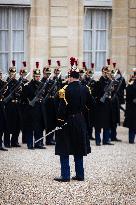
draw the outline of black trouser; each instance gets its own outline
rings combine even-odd
[[[10,132],[9,131],[5,131],[4,136],[4,145],[7,146],[12,146],[18,144],[18,139],[20,131],[21,130],[15,130],[11,132],[12,136],[11,139],[11,143],[10,140]]]
[[[116,132],[117,126],[115,126],[111,128],[110,131],[110,135],[111,141],[113,141],[117,139],[117,130]]]
[[[22,143],[25,143],[23,144],[27,143],[27,135],[25,130],[22,130]]]
[[[53,141],[54,133],[52,133],[47,136],[46,136],[46,144],[50,144]],[[46,129],[46,134],[48,134],[50,131],[52,131],[53,129],[50,129],[48,128]],[[54,128],[55,129],[55,128]]]
[[[35,140],[36,141],[41,138],[43,137],[43,129],[38,128],[38,129],[33,130],[29,130],[25,131],[27,138],[27,146],[28,148],[32,148],[33,146],[33,135]],[[41,140],[36,143],[35,143],[34,147],[38,147],[43,146],[43,139]]]

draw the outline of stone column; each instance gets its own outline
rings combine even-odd
[[[128,41],[128,67],[129,71],[128,69],[129,75],[132,71],[132,68],[136,67],[136,0],[129,0],[129,19],[128,24],[129,22],[128,26],[129,24],[128,33],[129,38]]]
[[[83,19],[84,15],[83,10],[84,12],[83,1],[81,0],[69,0],[68,17],[68,23],[69,21],[68,30],[68,58],[72,56],[79,58],[80,62],[79,60],[80,66],[83,59]]]
[[[34,68],[35,66],[35,61],[39,61],[42,68],[47,62],[47,60],[50,52],[49,43],[50,39],[49,38],[49,0],[32,0],[32,3],[30,15],[30,27],[29,25],[30,31],[30,38],[30,62],[31,68]]]
[[[112,20],[112,57],[113,61],[117,62],[117,65],[119,69],[123,72],[125,71],[127,74],[128,66],[128,0],[113,0]]]

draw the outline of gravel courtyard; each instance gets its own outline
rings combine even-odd
[[[85,182],[80,182],[72,181],[68,183],[61,183],[53,181],[53,178],[60,175],[59,157],[54,155],[54,146],[48,146],[46,150],[30,150],[26,149],[26,145],[24,145],[20,148],[12,148],[7,152],[0,152],[0,205],[76,205],[136,205],[136,144],[132,145],[128,144],[127,129],[120,127],[118,130],[118,138],[123,140],[123,142],[116,142],[114,146],[106,146],[96,147],[95,144],[91,140],[92,149],[92,153],[86,157],[84,161],[85,173]],[[74,165],[72,157],[70,158],[71,164],[71,176],[74,176]]]

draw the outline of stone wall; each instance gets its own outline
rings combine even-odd
[[[49,54],[49,14],[49,1],[47,0],[46,1],[42,0],[32,0],[32,4],[30,18],[30,27],[29,25],[30,31],[30,37],[29,35],[30,43],[30,64],[32,69],[33,69],[35,65],[35,61],[40,61],[41,66],[45,65],[45,64],[47,61]]]
[[[48,58],[52,58],[52,67],[56,67],[56,60],[61,60],[62,67],[64,73],[68,66],[69,57],[74,56],[79,57],[82,62],[83,56],[83,0],[62,0],[64,1],[56,0],[32,0],[32,8],[30,18],[30,53],[31,65],[34,65],[35,60],[39,60],[43,67],[47,62]]]
[[[131,68],[136,67],[136,0],[129,0],[129,6],[128,4],[129,8],[128,7],[129,11],[128,16],[129,17],[128,26],[128,67],[131,74]]]
[[[128,62],[128,0],[113,0],[112,6],[113,4],[112,13],[112,43],[111,41],[112,47],[112,59],[117,62],[118,67],[124,72],[124,70],[127,74]]]
[[[69,58],[72,56],[78,57],[82,63],[83,57],[83,32],[84,10],[84,1],[82,0],[42,0],[32,0],[32,4],[30,18],[30,34],[29,38],[30,40],[30,59],[31,67],[34,67],[34,62],[38,60],[41,62],[41,66],[44,66],[47,62],[48,58],[52,58],[52,67],[56,67],[56,60],[61,60],[62,67],[64,73],[68,67],[69,63]],[[111,46],[110,50],[112,59],[117,62],[118,67],[127,74],[130,74],[129,68],[136,67],[136,0],[112,0],[112,29]]]

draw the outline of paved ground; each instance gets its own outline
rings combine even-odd
[[[123,139],[122,143],[117,143],[113,146],[106,146],[96,147],[92,141],[92,153],[85,158],[84,168],[85,166],[85,174],[86,178],[85,182],[78,182],[72,181],[69,183],[60,183],[53,181],[53,177],[59,176],[60,172],[59,161],[59,157],[54,155],[54,146],[49,147],[45,150],[27,150],[25,144],[20,148],[12,148],[7,152],[0,152],[0,205],[32,205],[30,204],[39,205],[136,205],[136,144],[132,145],[128,144],[127,133],[127,129],[119,127],[118,138]],[[74,176],[74,167],[72,156],[71,159],[71,175]]]

